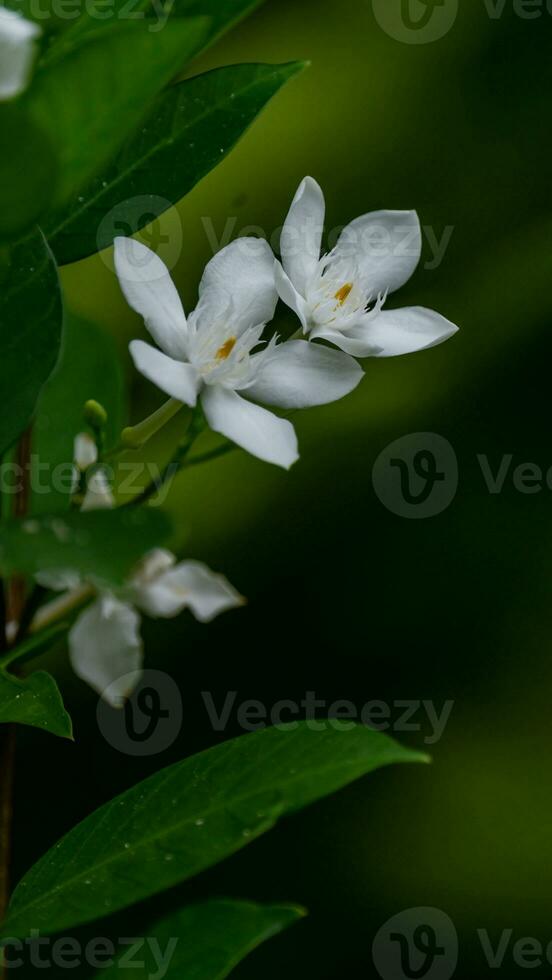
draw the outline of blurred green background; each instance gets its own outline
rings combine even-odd
[[[391,305],[427,304],[459,324],[462,332],[441,348],[397,360],[366,362],[366,380],[348,400],[297,417],[302,459],[289,475],[239,453],[178,478],[167,502],[178,523],[178,550],[222,569],[249,599],[248,607],[205,628],[188,618],[146,625],[147,665],[172,673],[184,693],[185,725],[172,749],[150,760],[131,760],[104,743],[95,724],[95,698],[63,668],[62,684],[78,729],[75,747],[27,731],[21,741],[18,791],[16,872],[21,873],[55,838],[95,805],[161,766],[216,742],[199,692],[208,690],[220,703],[228,689],[269,704],[315,691],[320,698],[394,703],[401,698],[455,702],[442,739],[432,747],[433,767],[386,770],[298,816],[241,854],[183,888],[91,930],[95,934],[138,935],[142,924],[173,902],[212,894],[297,901],[309,907],[310,918],[257,953],[235,973],[243,978],[374,976],[371,940],[386,918],[410,906],[436,906],[448,912],[460,933],[459,976],[489,972],[475,930],[486,927],[496,943],[503,928],[547,942],[552,939],[552,786],[550,768],[552,490],[520,494],[508,479],[501,494],[489,494],[476,455],[485,454],[496,471],[504,454],[548,468],[552,463],[549,396],[552,349],[552,145],[548,131],[552,78],[552,14],[524,21],[507,1],[502,17],[492,19],[483,0],[463,0],[453,29],[437,43],[415,46],[392,39],[377,24],[369,0],[273,0],[196,64],[197,71],[232,62],[312,59],[312,67],[279,95],[234,152],[160,225],[167,257],[189,310],[212,246],[207,231],[221,237],[230,218],[234,236],[254,224],[271,237],[281,224],[298,183],[306,173],[317,178],[327,194],[329,230],[364,212],[382,208],[415,208],[438,237],[452,227],[450,243],[438,269],[425,268],[432,257],[427,241],[419,271]],[[450,441],[459,459],[458,495],[444,514],[411,522],[387,512],[374,493],[370,472],[376,457],[393,439],[419,431],[437,432]],[[107,254],[63,270],[69,307],[114,333],[129,372],[134,419],[160,404],[160,393],[131,373],[125,345],[144,328],[123,301]],[[421,747],[427,731],[397,736]],[[169,452],[168,437],[154,446],[159,460]],[[520,973],[507,953],[501,973]]]

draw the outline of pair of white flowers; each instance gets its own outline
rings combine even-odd
[[[320,256],[326,204],[316,181],[308,177],[299,186],[280,236],[282,262],[277,262],[267,241],[243,237],[222,250],[208,263],[200,284],[198,306],[187,318],[169,272],[159,257],[134,239],[118,238],[115,242],[115,266],[121,287],[130,306],[142,316],[157,348],[139,340],[132,341],[129,348],[136,368],[167,394],[193,408],[199,398],[210,427],[260,459],[288,468],[298,459],[297,438],[292,424],[260,406],[268,405],[284,409],[297,409],[333,402],[354,390],[364,374],[354,357],[383,357],[413,352],[437,345],[456,333],[457,327],[434,311],[418,307],[384,311],[386,295],[400,288],[412,275],[421,257],[422,239],[419,219],[414,211],[379,211],[359,217],[345,228],[331,253]],[[262,343],[264,329],[274,316],[279,297],[297,314],[304,339]]]
[[[46,587],[66,594],[40,610],[35,621],[36,628],[59,606],[94,595],[93,601],[79,615],[69,633],[69,651],[71,664],[75,673],[114,707],[120,707],[139,682],[143,663],[143,646],[140,634],[141,612],[153,618],[173,618],[188,608],[199,621],[207,623],[224,611],[243,605],[244,599],[230,584],[224,576],[213,573],[206,565],[196,561],[178,562],[171,552],[158,548],[148,553],[122,588],[117,592],[95,587],[94,583],[85,583],[76,572],[60,570],[45,571],[37,575],[37,582]],[[88,479],[82,510],[113,508],[115,502],[104,472],[98,468]],[[90,436],[81,433],[75,441],[75,462],[76,476],[84,473],[97,462],[97,448]]]
[[[4,7],[0,6],[0,101],[12,99],[24,91],[29,81],[35,57],[37,42],[41,34],[39,26],[27,20],[19,14]]]

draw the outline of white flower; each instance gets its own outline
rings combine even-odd
[[[70,660],[75,673],[115,707],[120,707],[139,681],[143,662],[143,646],[140,634],[140,611],[153,618],[172,618],[189,608],[198,621],[207,623],[226,610],[242,605],[245,600],[230,584],[224,576],[213,573],[206,565],[196,561],[184,561],[177,564],[175,556],[165,549],[155,549],[146,555],[124,586],[116,592],[97,589],[72,570],[56,569],[45,570],[35,576],[37,582],[46,588],[71,594],[77,599],[87,598],[92,588],[98,596],[79,616],[69,633]],[[90,476],[81,511],[114,507],[115,501],[104,471],[100,468]],[[83,471],[96,463],[98,456],[96,447],[92,448],[85,434],[78,434],[74,445],[75,467]],[[33,626],[38,629],[54,605],[58,609],[64,597],[38,611]]]
[[[20,94],[26,87],[30,77],[35,55],[36,43],[41,34],[39,26],[27,20],[22,15],[0,6],[0,101],[8,100]]]
[[[128,684],[128,675],[132,676],[134,685],[138,682],[143,661],[143,646],[140,634],[140,611],[153,618],[173,618],[188,608],[200,622],[207,623],[223,612],[242,605],[244,600],[224,576],[215,574],[204,564],[194,561],[184,561],[177,564],[174,554],[162,549],[156,549],[146,556],[138,569],[118,595],[104,592],[81,614],[70,632],[69,639],[71,663],[76,674],[116,707],[133,692],[123,685]]]
[[[115,265],[121,287],[130,306],[143,316],[148,329],[161,351],[142,341],[133,341],[129,348],[137,369],[166,393],[192,407],[199,399],[210,427],[261,459],[288,468],[298,459],[296,435],[292,424],[259,406],[256,401],[289,410],[323,404],[339,399],[357,387],[363,373],[353,359],[329,348],[315,347],[301,340],[277,344],[273,341],[258,350],[264,327],[274,316],[277,299],[274,277],[274,256],[267,242],[249,238],[239,239],[218,253],[207,265],[200,285],[198,306],[188,319],[165,264],[152,252],[136,240],[119,238],[115,242]]]
[[[446,340],[458,331],[456,326],[434,311],[420,307],[382,310],[387,295],[403,286],[412,275],[420,259],[422,243],[419,220],[415,211],[377,211],[357,218],[344,229],[334,249],[320,258],[325,212],[325,202],[322,190],[314,179],[307,177],[302,182],[293,201],[282,231],[281,242],[282,264],[276,263],[276,284],[281,299],[296,312],[309,339],[328,340],[347,353],[359,357],[400,355],[432,347]]]
[[[224,611],[243,605],[244,599],[230,584],[224,576],[213,573],[206,565],[195,561],[184,561],[177,564],[174,554],[163,549],[155,549],[146,556],[124,587],[116,592],[100,591],[95,599],[78,617],[69,634],[70,659],[74,672],[116,708],[133,692],[128,687],[128,676],[132,675],[133,687],[138,683],[143,662],[143,646],[140,634],[140,611],[152,618],[173,618],[188,608],[200,622],[207,623]],[[40,584],[57,591],[81,590],[84,583],[77,573],[45,571],[35,577]]]

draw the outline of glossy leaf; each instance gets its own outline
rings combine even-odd
[[[0,129],[4,149],[0,156],[0,242],[13,242],[30,232],[50,203],[57,176],[57,164],[51,142],[19,103],[0,103]]]
[[[160,95],[137,134],[128,141],[113,166],[95,177],[92,183],[47,222],[46,234],[60,264],[70,263],[111,245],[117,235],[130,236],[148,224],[183,197],[226,156],[266,104],[283,85],[305,66],[302,62],[283,65],[240,65],[218,69],[180,83]]]
[[[159,33],[150,32],[144,22],[118,25],[89,36],[79,48],[48,64],[37,73],[28,96],[28,108],[35,122],[50,138],[59,160],[60,176],[52,205],[60,204],[75,193],[115,155],[129,133],[136,129],[154,98],[186,64],[198,48],[206,31],[206,21],[199,19],[176,19]]]
[[[149,943],[166,956],[164,980],[224,980],[241,961],[256,948],[302,918],[305,914],[302,909],[293,906],[263,905],[240,901],[213,900],[205,903],[187,907],[157,923],[145,940],[137,965],[126,964],[125,980],[148,980],[160,970]],[[117,960],[112,967],[97,974],[97,979],[113,980],[121,975],[121,963]]]
[[[2,396],[3,409],[0,413],[0,454],[12,445],[30,422],[42,387],[55,367],[60,348],[62,331],[62,301],[56,265],[51,252],[40,232],[36,232],[0,260],[0,389]]]
[[[72,721],[65,710],[57,684],[51,675],[42,671],[33,673],[27,678],[23,680],[0,670],[0,723],[18,723],[38,728],[63,738],[72,739]]]
[[[387,736],[359,725],[342,732],[331,727],[315,732],[307,722],[280,728],[270,728],[229,741],[159,772],[93,813],[58,843],[26,875],[14,893],[3,934],[21,936],[35,928],[48,933],[87,922],[143,899],[186,879],[219,862],[274,826],[278,818],[333,792],[368,772],[390,763],[425,761],[425,757],[403,748]]]
[[[66,510],[71,502],[68,483],[62,479],[73,460],[73,445],[75,435],[86,429],[83,417],[84,404],[89,398],[99,401],[107,411],[106,448],[112,448],[122,428],[125,405],[125,390],[121,361],[112,337],[98,326],[71,315],[66,318],[61,354],[57,368],[42,391],[38,404],[33,432],[33,468],[31,513],[35,514]]]
[[[55,42],[46,56],[51,60],[64,56],[68,52],[78,47],[92,34],[109,28],[115,20],[121,21],[142,19],[150,28],[154,34],[163,31],[168,18],[205,16],[210,19],[202,43],[197,53],[209,46],[222,35],[262,4],[265,0],[113,0],[110,6],[111,15],[106,17],[105,0],[88,0],[84,12]]]
[[[160,511],[149,507],[108,511],[72,512],[63,515],[34,517],[6,523],[0,527],[0,569],[6,574],[21,573],[33,574],[44,569],[70,569],[95,582],[114,586],[122,584],[132,567],[147,551],[161,544],[171,530],[167,517]]]

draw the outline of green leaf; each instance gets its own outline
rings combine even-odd
[[[266,730],[227,742],[161,771],[96,811],[71,831],[28,872],[14,893],[3,935],[24,936],[33,928],[46,933],[88,922],[141,900],[194,875],[229,856],[274,826],[278,818],[333,792],[361,776],[389,763],[425,761],[426,757],[403,748],[385,735],[359,725],[342,732],[330,727],[314,732],[308,722]]]
[[[126,399],[121,363],[114,340],[107,332],[96,325],[71,315],[66,317],[61,354],[57,368],[43,389],[38,404],[33,432],[32,475],[31,485],[33,489],[31,513],[51,513],[69,508],[71,496],[63,485],[62,475],[73,461],[73,445],[75,435],[86,430],[83,415],[84,404],[89,399],[95,399],[104,406],[108,414],[106,430],[106,449],[111,448],[116,442],[122,426]]]
[[[241,961],[256,948],[302,918],[305,914],[302,909],[292,906],[265,906],[243,901],[214,900],[204,903],[187,907],[157,923],[145,942],[140,958],[142,962],[132,966],[128,963],[125,974],[126,980],[144,980],[158,974],[160,964],[153,955],[150,944],[166,956],[164,977],[169,980],[224,980]],[[110,969],[101,971],[96,977],[113,978],[120,977],[122,964],[118,960]]]
[[[109,7],[112,13],[110,17],[106,17],[105,0],[88,0],[85,11],[51,46],[46,56],[48,60],[56,59],[79,47],[90,35],[109,28],[114,20],[141,19],[150,26],[154,33],[164,30],[168,17],[175,18],[200,16],[210,18],[201,44],[198,48],[196,55],[215,42],[218,38],[261,5],[265,0],[113,0]]]
[[[99,175],[62,210],[49,218],[46,227],[46,234],[60,264],[70,263],[111,245],[117,235],[131,236],[182,198],[226,156],[266,104],[284,84],[305,66],[302,62],[283,65],[248,64],[218,69],[183,82],[160,95],[136,135],[129,140],[112,166]]]
[[[57,684],[51,675],[43,671],[32,673],[27,679],[21,680],[0,670],[0,723],[18,723],[38,728],[63,738],[73,739],[71,718],[65,710]]]
[[[196,51],[207,29],[206,20],[173,20],[161,33],[151,32],[144,21],[112,27],[89,36],[79,48],[52,62],[48,62],[36,75],[26,100],[33,119],[50,138],[59,158],[60,177],[52,205],[59,205],[74,194],[115,155],[129,133],[135,130],[156,95],[181,70]]]
[[[37,232],[8,252],[4,265],[0,261],[0,391],[2,395],[2,410],[0,414],[0,455],[15,442],[29,423],[42,387],[55,366],[60,350],[63,314],[61,294],[55,261],[41,233]]]
[[[31,575],[43,569],[65,569],[78,571],[84,578],[106,586],[121,585],[134,565],[150,550],[167,537],[170,530],[168,519],[161,511],[144,507],[134,509],[126,508],[109,511],[73,512],[66,514],[35,517],[9,522],[0,526],[0,569],[4,574],[25,573]]]
[[[60,264],[70,263],[111,245],[117,235],[132,235],[181,199],[226,156],[266,104],[284,83],[300,71],[305,64],[297,62],[285,65],[239,65],[215,70],[181,83],[161,95],[140,130],[124,147],[114,165],[93,180],[89,186],[64,209],[49,219],[45,231]]]
[[[205,42],[205,46],[212,43],[260,6],[266,0],[174,0],[172,11],[172,16],[205,16],[211,19],[209,33]]]
[[[51,143],[44,133],[33,121],[19,103],[0,103],[0,129],[3,145],[6,149],[0,154],[0,242],[14,241],[29,233],[50,202],[57,175],[57,164]]]

